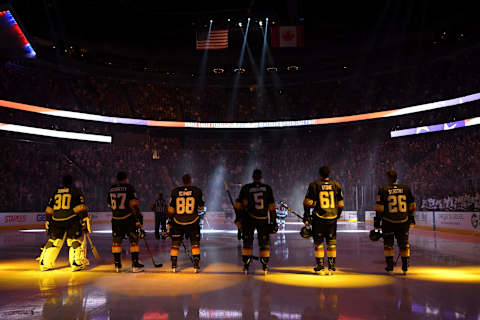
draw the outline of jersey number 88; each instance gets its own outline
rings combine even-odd
[[[193,214],[195,207],[195,198],[193,197],[178,197],[176,200],[176,213],[179,214],[185,214],[183,213],[189,214]]]

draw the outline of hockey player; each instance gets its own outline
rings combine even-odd
[[[142,228],[143,224],[143,217],[139,208],[139,202],[134,187],[128,183],[128,178],[126,172],[117,172],[117,183],[111,186],[107,194],[107,203],[112,211],[112,233],[113,239],[112,250],[116,272],[120,272],[122,268],[121,260],[122,244],[123,239],[127,236],[130,243],[130,250],[132,262],[132,272],[142,272],[144,265],[139,262],[139,241],[145,234]]]
[[[344,205],[342,188],[338,182],[329,179],[330,171],[326,165],[319,168],[320,180],[310,183],[304,201],[304,222],[307,226],[312,225],[312,233],[314,241],[314,246],[316,262],[316,266],[313,270],[318,274],[325,274],[324,259],[324,239],[327,246],[328,273],[331,274],[336,270],[336,238],[337,222],[343,209]],[[314,208],[311,214],[311,208]]]
[[[243,234],[243,239],[242,258],[244,265],[243,271],[247,274],[252,257],[254,237],[254,231],[257,230],[257,234],[260,254],[260,260],[264,272],[268,273],[268,265],[270,254],[270,233],[276,233],[278,229],[276,218],[276,205],[274,199],[272,188],[268,185],[262,183],[262,171],[256,168],[253,173],[253,183],[247,184],[242,187],[239,196],[234,205],[236,217],[235,222],[238,228],[242,230]]]
[[[90,225],[90,220],[88,216],[88,212],[82,192],[77,188],[73,186],[73,178],[69,175],[63,176],[63,184],[58,188],[50,199],[46,208],[46,220],[45,227],[49,235],[49,239],[45,246],[39,259],[41,271],[46,271],[54,268],[55,262],[66,238],[69,249],[69,260],[72,272],[84,269],[88,262],[86,259],[85,248],[83,245],[83,232],[91,232]]]
[[[199,211],[203,211],[205,202],[203,194],[200,188],[192,186],[192,178],[189,174],[185,174],[182,179],[184,185],[173,189],[168,209],[170,217],[170,234],[172,239],[171,248],[171,261],[172,272],[176,272],[179,248],[183,240],[184,235],[190,239],[195,273],[200,271],[200,238]]]
[[[157,240],[160,239],[160,226],[161,224],[162,238],[163,239],[167,239],[165,238],[165,234],[167,231],[167,205],[165,199],[164,201],[163,193],[159,193],[158,200],[157,198],[153,204],[152,204],[150,208],[154,211],[155,221],[155,237]]]
[[[397,173],[392,170],[386,173],[388,184],[379,188],[376,203],[376,215],[374,219],[374,229],[382,229],[384,244],[384,253],[386,261],[386,266],[385,270],[389,273],[393,272],[394,266],[394,239],[397,238],[397,243],[400,249],[400,255],[402,258],[402,270],[405,275],[408,271],[410,255],[409,236],[409,229],[414,226],[415,222],[414,216],[416,208],[416,203],[409,187],[401,184],[397,184]]]

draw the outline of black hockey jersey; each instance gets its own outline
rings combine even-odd
[[[256,219],[268,219],[268,211],[275,211],[276,207],[275,203],[272,189],[269,185],[258,182],[254,182],[249,184],[244,185],[241,190],[239,196],[237,200],[237,204],[241,204],[242,208],[245,209],[250,217]]]
[[[414,215],[416,208],[415,200],[410,189],[407,185],[399,184],[394,184],[390,185],[386,185],[379,188],[376,204],[376,209],[377,215],[379,215],[386,221],[394,223],[405,223],[408,219],[409,215]]]
[[[199,219],[199,210],[203,210],[205,203],[204,197],[202,192],[200,188],[193,186],[184,186],[175,188],[172,192],[169,206],[169,212],[173,214],[173,220],[177,223],[181,225],[186,225],[196,223]]]
[[[132,208],[139,205],[138,199],[135,190],[133,186],[129,184],[124,184],[118,183],[111,186],[107,194],[107,205],[111,208],[112,212],[112,219],[117,220],[122,220],[127,218],[134,214]]]
[[[343,192],[341,186],[338,182],[326,179],[313,181],[309,186],[304,201],[305,206],[313,208],[313,212],[316,217],[329,220],[338,219],[339,209],[344,207],[343,196]]]
[[[80,190],[74,187],[59,187],[50,199],[48,203],[45,211],[47,216],[47,220],[53,219],[55,221],[64,221],[72,219],[78,215],[82,219],[88,215],[88,210],[85,204],[84,196]]]

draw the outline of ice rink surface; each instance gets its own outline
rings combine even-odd
[[[169,240],[155,240],[151,232],[147,232],[147,239],[157,261],[165,264],[162,268],[154,268],[141,241],[141,258],[146,267],[143,273],[130,273],[130,255],[123,255],[124,273],[114,273],[112,261],[110,225],[96,225],[92,237],[104,262],[99,265],[89,251],[90,266],[84,271],[72,273],[68,267],[66,246],[61,251],[56,270],[41,273],[38,269],[38,263],[35,259],[47,238],[45,232],[40,230],[0,232],[0,319],[259,319],[480,319],[480,237],[416,230],[411,231],[412,266],[407,276],[400,275],[400,261],[393,276],[385,274],[382,242],[371,242],[368,237],[368,227],[352,225],[339,225],[338,240],[338,270],[334,276],[321,276],[313,274],[313,242],[299,237],[300,224],[288,224],[285,231],[272,236],[271,273],[265,276],[260,272],[261,266],[258,262],[252,262],[253,275],[241,274],[241,246],[231,226],[217,226],[216,230],[204,230],[202,237],[202,272],[196,275],[183,249],[179,255],[180,271],[175,274],[169,273]],[[147,229],[152,232],[152,226],[147,224]],[[124,242],[124,248],[128,251],[128,245]],[[256,242],[254,254],[258,252]]]

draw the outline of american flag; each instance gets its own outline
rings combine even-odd
[[[209,35],[208,31],[202,32],[197,32],[196,49],[199,50],[211,50],[228,49],[228,29],[222,29],[220,30],[211,30]]]

